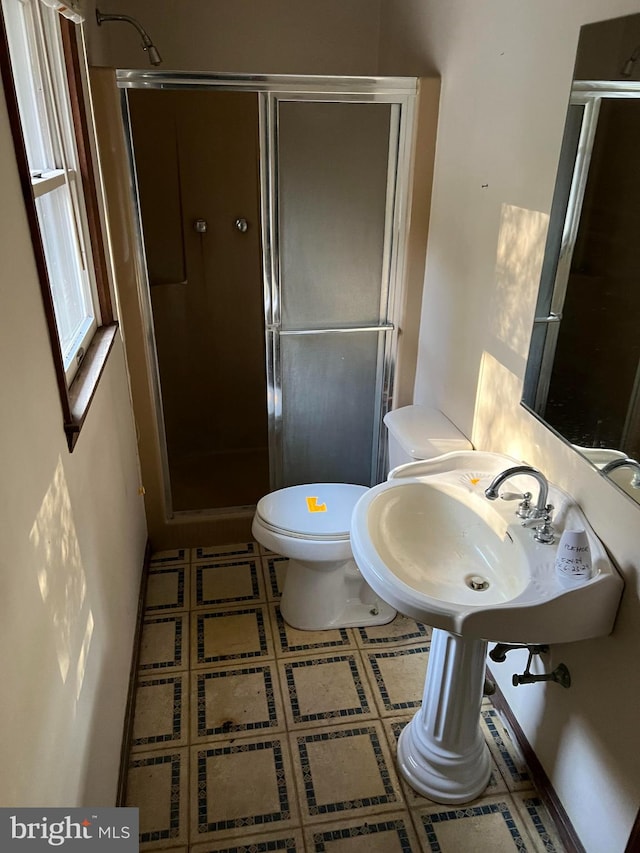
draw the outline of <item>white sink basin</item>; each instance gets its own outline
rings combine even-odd
[[[496,474],[520,462],[504,455],[475,451],[446,454],[433,460],[408,464],[393,471],[388,481],[369,490],[356,505],[352,519],[351,540],[354,557],[364,577],[379,596],[401,612],[431,626],[462,636],[492,641],[548,644],[567,642],[607,635],[612,629],[624,584],[579,507],[564,493],[550,484],[549,500],[555,508],[554,523],[557,535],[555,544],[543,544],[534,540],[532,529],[523,527],[515,513],[517,501],[489,501],[483,493]],[[593,567],[592,578],[566,587],[554,573],[558,539],[565,528],[587,530]],[[520,475],[503,484],[502,491],[532,491],[536,499],[538,486],[530,476]]]
[[[367,523],[370,539],[380,560],[391,572],[394,579],[402,583],[409,604],[422,611],[425,596],[434,600],[435,606],[446,608],[448,604],[474,607],[498,604],[511,600],[524,590],[529,580],[525,551],[520,543],[501,533],[506,526],[490,504],[487,512],[495,518],[485,521],[449,484],[424,481],[395,482],[380,489],[367,508]],[[509,573],[499,570],[504,565],[509,565]]]

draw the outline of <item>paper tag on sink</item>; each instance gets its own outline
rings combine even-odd
[[[590,548],[586,531],[582,530],[564,530],[560,539],[555,564],[556,572],[560,580],[564,582],[573,583],[588,580],[592,573],[592,565]]]

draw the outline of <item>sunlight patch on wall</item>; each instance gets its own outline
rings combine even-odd
[[[535,436],[518,415],[522,383],[520,377],[516,375],[490,353],[485,351],[482,356],[478,380],[473,432],[475,446],[481,449],[507,454],[519,460],[527,453],[535,442]]]
[[[519,459],[532,450],[536,443],[535,432],[519,415],[523,380],[528,353],[548,225],[548,215],[503,203],[497,248],[494,289],[490,305],[487,334],[478,377],[472,437],[475,445],[480,448],[505,453]]]
[[[74,522],[71,501],[60,457],[52,479],[31,529],[29,538],[34,550],[39,591],[51,624],[51,640],[54,645],[62,682],[66,684],[70,675],[76,679],[75,692],[77,698],[80,693],[94,626],[93,616],[87,605],[87,583]]]
[[[502,208],[496,260],[495,285],[490,310],[490,333],[523,360],[527,358],[533,318],[539,284],[549,218],[547,214],[503,204]]]

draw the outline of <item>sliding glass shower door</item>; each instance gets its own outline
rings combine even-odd
[[[252,506],[267,490],[300,483],[335,481],[370,485],[383,479],[385,464],[382,418],[391,404],[402,292],[417,81],[413,78],[332,77],[212,74],[131,70],[117,72],[129,141],[139,223],[141,277],[138,283],[149,391],[158,434],[145,437],[148,446],[158,442],[166,518],[189,514],[231,516],[252,513]]]
[[[383,459],[380,427],[391,382],[395,339],[393,270],[397,263],[398,247],[394,242],[398,198],[397,171],[399,154],[401,109],[397,103],[270,95],[266,114],[272,178],[268,214],[273,252],[268,272],[267,329],[273,487],[321,481],[332,481],[371,485],[383,478]]]

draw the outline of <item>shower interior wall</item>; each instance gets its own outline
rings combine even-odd
[[[260,227],[258,102],[255,92],[132,89],[127,92],[161,390],[172,510],[176,513],[252,505],[269,490],[268,438]],[[247,231],[236,228],[239,218],[247,221]]]

